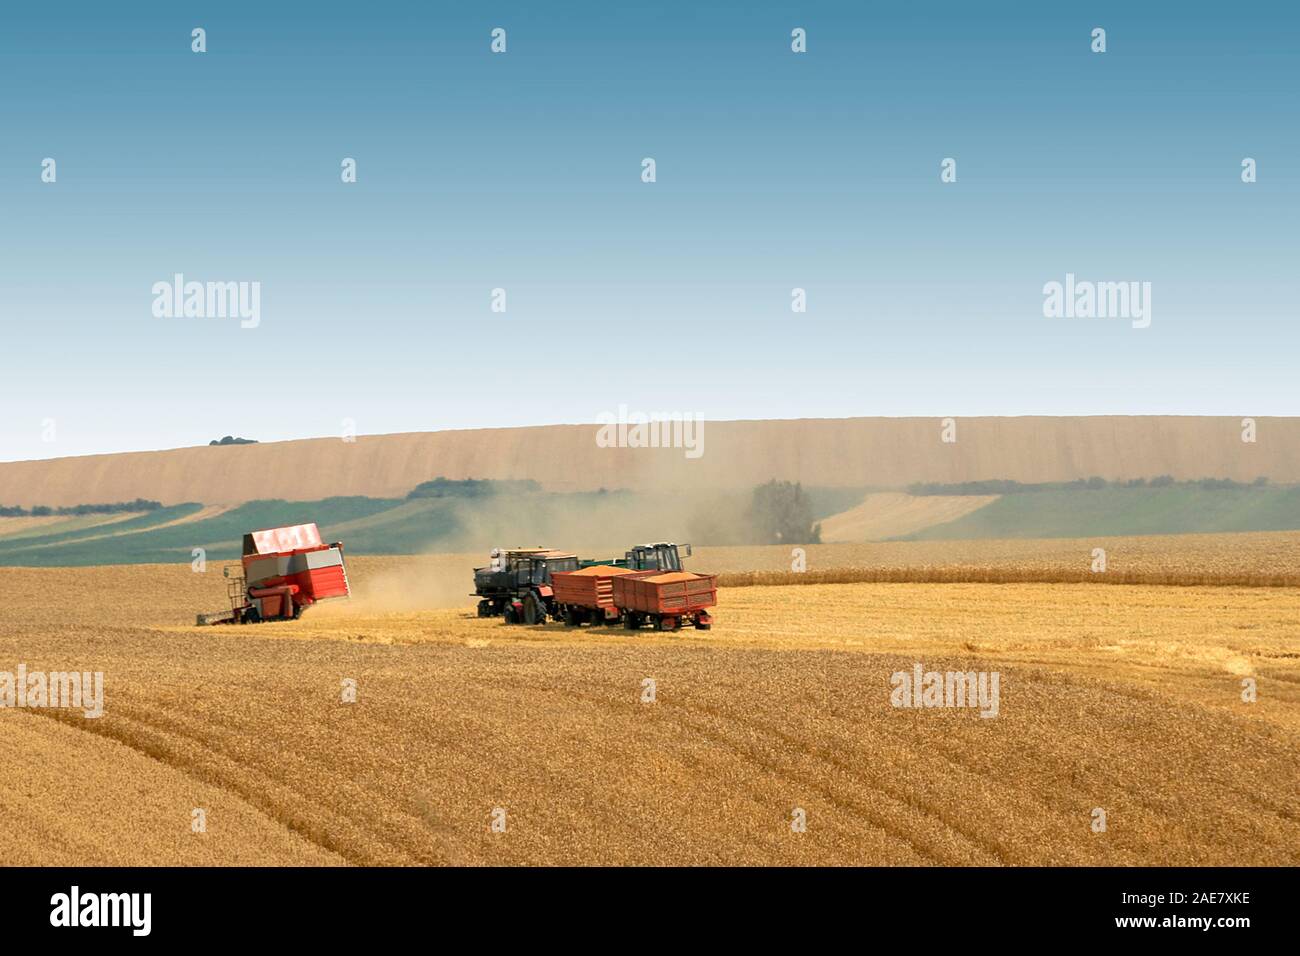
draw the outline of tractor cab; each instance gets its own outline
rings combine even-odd
[[[525,588],[531,586],[549,585],[552,572],[577,570],[578,560],[575,554],[543,548],[513,549],[497,549],[492,550],[488,567],[475,569],[476,585],[485,585],[490,588],[507,589]]]
[[[538,586],[551,584],[551,573],[577,570],[579,560],[575,554],[555,551],[545,551],[540,553],[513,556],[508,565],[517,586]]]
[[[691,556],[692,550],[689,544],[682,545],[666,542],[660,542],[635,546],[627,552],[623,563],[626,567],[637,570],[682,571],[681,553],[682,549],[687,557]]]
[[[530,601],[529,615],[535,618],[546,612],[551,600],[551,576],[554,572],[578,570],[579,564],[576,554],[544,548],[518,548],[514,549],[492,549],[488,566],[474,569],[475,596],[479,597],[478,614],[483,617],[504,614],[509,618],[513,607],[521,608]]]

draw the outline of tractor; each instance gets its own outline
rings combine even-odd
[[[474,570],[475,596],[479,596],[478,617],[503,616],[505,623],[543,624],[555,611],[551,577],[552,572],[577,570],[579,563],[576,554],[540,548],[492,549],[489,565]]]
[[[655,570],[667,572],[683,570],[681,558],[683,550],[686,557],[692,556],[691,544],[678,545],[667,541],[634,546],[620,559],[596,560],[584,560],[579,563],[580,568],[590,567],[598,565],[627,568],[638,571]]]

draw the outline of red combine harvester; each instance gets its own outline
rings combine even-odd
[[[227,611],[198,615],[198,625],[254,623],[269,620],[288,620],[300,617],[304,609],[323,599],[349,596],[350,592],[341,543],[323,544],[316,524],[312,523],[253,532],[244,535],[241,569],[225,568],[231,609]]]

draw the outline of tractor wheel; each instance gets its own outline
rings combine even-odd
[[[534,594],[529,594],[524,601],[524,622],[528,625],[540,625],[545,624],[547,615],[545,608]]]

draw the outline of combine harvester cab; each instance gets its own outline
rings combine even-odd
[[[325,599],[350,596],[350,590],[341,542],[323,544],[316,524],[312,523],[252,532],[244,535],[240,572],[233,574],[226,568],[231,611],[198,615],[198,625],[297,619],[307,607]]]

